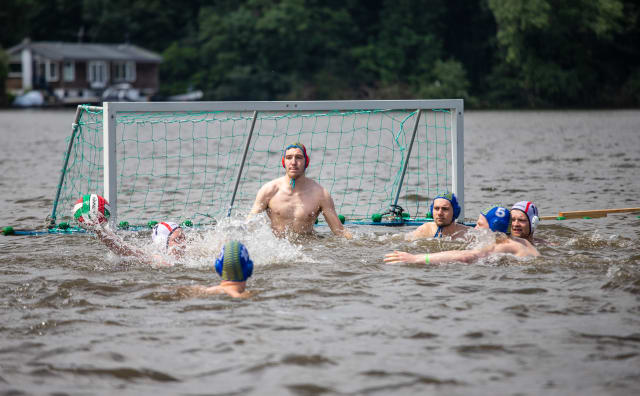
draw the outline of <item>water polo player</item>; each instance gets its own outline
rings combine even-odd
[[[209,287],[198,285],[180,288],[180,292],[192,295],[202,295],[221,294],[225,293],[235,298],[240,297],[248,297],[251,293],[246,290],[246,283],[248,278],[252,275],[254,266],[253,262],[250,258],[247,248],[241,243],[237,241],[230,241],[225,244],[220,254],[215,261],[214,266],[215,271],[220,275],[221,280],[219,285]]]
[[[511,237],[505,234],[497,234],[495,242],[478,249],[460,250],[456,250],[424,254],[411,254],[406,252],[394,251],[385,255],[384,262],[388,264],[398,264],[402,263],[421,264],[438,264],[454,262],[459,262],[470,263],[493,254],[511,254],[517,257],[532,257],[539,256],[539,252],[528,240],[517,237]],[[509,223],[508,219],[509,211],[505,208],[497,206],[493,206],[480,214],[476,228],[488,228],[495,232],[496,231],[504,232],[508,231]]]
[[[186,236],[182,228],[177,223],[169,222],[160,222],[155,225],[151,234],[152,243],[158,248],[159,253],[155,254],[131,245],[127,243],[110,229],[106,223],[92,227],[85,227],[94,232],[98,238],[114,253],[124,257],[134,258],[138,261],[155,266],[174,266],[174,260],[182,258],[185,252],[186,246]]]
[[[251,210],[251,215],[266,212],[271,221],[271,226],[275,234],[279,236],[284,236],[288,233],[301,234],[311,234],[316,220],[321,212],[333,233],[351,239],[351,233],[344,228],[336,212],[333,200],[328,191],[315,181],[306,177],[306,170],[310,162],[306,147],[301,143],[297,142],[287,146],[284,150],[281,161],[285,171],[285,175],[269,182],[262,186],[258,192],[253,206]]]
[[[186,236],[181,226],[176,223],[170,222],[162,222],[155,224],[152,233],[152,239],[155,244],[164,249],[170,254],[177,257],[182,257],[186,247]]]
[[[498,231],[504,233],[509,233],[510,222],[511,218],[510,212],[507,208],[498,206],[492,206],[482,211],[479,216],[475,227],[476,229],[487,228],[494,232]]]
[[[531,242],[533,242],[533,235],[539,222],[538,208],[530,201],[520,201],[513,205],[511,212],[511,231],[512,235],[518,237],[526,239]]]
[[[469,227],[455,222],[461,212],[461,208],[458,203],[455,194],[451,193],[447,193],[436,196],[433,200],[430,207],[430,211],[433,222],[425,223],[406,235],[406,239],[413,240],[421,238],[436,238],[446,236],[455,239],[464,237]]]

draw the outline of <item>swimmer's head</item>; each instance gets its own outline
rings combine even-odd
[[[539,222],[539,216],[537,208],[532,202],[526,201],[520,201],[513,205],[511,212],[512,222],[511,229],[512,235],[523,238],[528,238],[532,236]]]
[[[240,282],[246,281],[252,274],[254,265],[249,256],[248,249],[241,243],[236,241],[232,241],[225,244],[219,256],[215,262],[215,270],[221,277],[223,281]]]
[[[509,232],[510,220],[511,217],[508,209],[500,206],[492,206],[482,211],[478,218],[476,228],[488,228],[495,232],[496,231],[507,233]]]
[[[305,160],[305,164],[304,169],[305,169],[305,171],[309,164],[310,160],[309,156],[307,155],[307,151],[305,145],[299,142],[295,142],[287,146],[284,150],[282,158],[282,165],[286,170],[285,162],[285,158],[287,155],[287,151],[293,148],[297,148],[297,149],[301,150]]]
[[[454,222],[460,214],[461,208],[454,193],[445,193],[447,194],[442,194],[435,197],[432,202],[429,211],[435,223],[439,226],[446,226]]]
[[[183,230],[177,223],[171,222],[160,222],[155,225],[151,235],[153,243],[172,252],[177,253],[183,250],[186,243],[186,239]]]

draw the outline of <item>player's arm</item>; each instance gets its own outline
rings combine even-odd
[[[438,264],[456,262],[470,263],[489,254],[489,250],[481,249],[483,250],[458,250],[441,252],[429,254],[413,254],[397,251],[392,252],[385,255],[384,262],[388,264],[400,264],[404,263],[417,264]]]
[[[322,212],[324,217],[332,232],[336,235],[343,236],[348,239],[352,239],[352,235],[343,225],[339,219],[335,209],[334,201],[326,189],[322,188],[322,198],[320,202],[320,209]]]
[[[97,226],[94,230],[97,237],[113,252],[118,255],[126,257],[134,257],[142,261],[151,263],[153,260],[142,250],[129,245],[117,235],[108,227]]]
[[[416,229],[412,232],[405,234],[405,239],[410,241],[418,239],[426,238],[430,238],[434,237],[437,227],[434,222],[429,222],[423,224]]]
[[[264,211],[268,208],[269,201],[273,195],[273,187],[271,182],[261,187],[258,192],[249,216],[260,213]]]

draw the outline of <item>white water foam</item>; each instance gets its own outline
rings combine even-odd
[[[215,226],[202,229],[195,229],[188,232],[188,246],[186,252],[186,260],[183,260],[185,266],[192,267],[210,267],[226,242],[235,240],[244,244],[247,248],[254,265],[258,266],[285,261],[312,262],[313,260],[302,253],[302,246],[293,244],[285,238],[277,238],[271,229],[270,220],[263,212],[248,219],[239,216],[220,219]]]

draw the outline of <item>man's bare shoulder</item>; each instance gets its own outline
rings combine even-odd
[[[272,180],[266,183],[260,188],[259,193],[260,194],[265,194],[270,195],[275,193],[281,188],[283,181],[284,177],[280,177]]]
[[[540,254],[537,250],[528,240],[521,238],[513,236],[508,236],[502,233],[496,237],[496,252],[510,253],[520,257],[531,256],[537,256]]]
[[[429,222],[421,225],[415,230],[413,232],[409,232],[406,236],[406,239],[411,240],[421,238],[429,238],[434,236],[436,231],[437,227],[434,222]]]
[[[534,248],[533,244],[526,239],[518,237],[512,236],[509,239],[520,244],[525,247],[530,248]]]
[[[417,228],[416,231],[425,232],[429,232],[433,234],[434,234],[438,227],[437,226],[435,222],[426,222]]]
[[[306,178],[306,183],[308,183],[308,189],[312,190],[312,191],[320,193],[324,195],[330,196],[329,192],[322,185],[316,181],[310,178]]]

